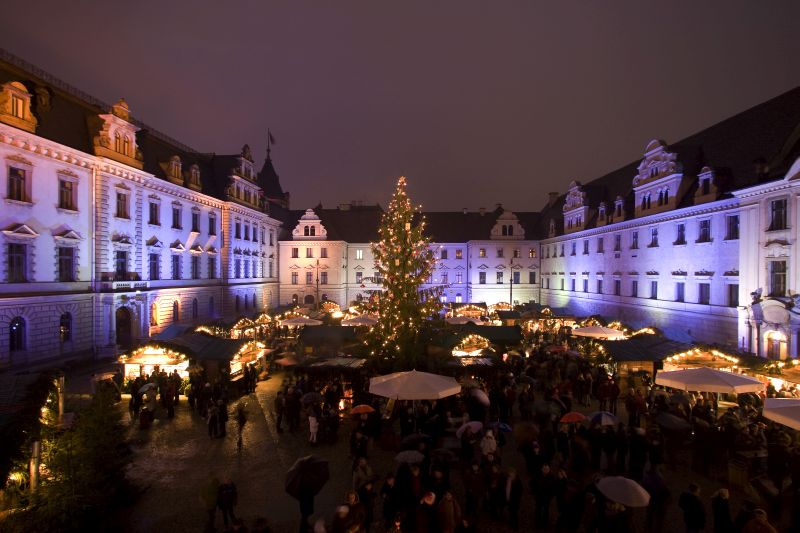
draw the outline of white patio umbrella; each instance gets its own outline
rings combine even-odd
[[[405,372],[399,372],[387,375],[370,378],[369,392],[376,395],[399,400],[430,400],[439,399],[457,394],[461,391],[461,386],[454,378],[414,370]]]
[[[281,320],[280,325],[283,326],[294,327],[305,326],[320,325],[323,323],[321,321],[301,316],[296,316],[285,320]]]
[[[739,393],[758,392],[765,389],[765,385],[756,378],[730,372],[713,369],[705,367],[663,372],[659,372],[656,377],[656,384],[688,391],[723,393]]]
[[[571,331],[573,335],[578,336],[604,340],[609,340],[614,341],[619,340],[623,340],[627,337],[622,331],[611,328],[600,326],[588,326],[586,327],[576,328]]]
[[[370,326],[374,325],[378,323],[377,319],[368,315],[360,315],[349,319],[346,319],[341,322],[342,326]]]
[[[796,398],[767,398],[764,403],[763,416],[768,419],[772,420],[796,430],[800,430],[800,399]]]
[[[596,483],[599,490],[604,496],[610,500],[628,507],[645,507],[649,504],[650,496],[648,492],[640,485],[636,481],[620,476],[609,476],[601,479]]]
[[[464,317],[449,317],[445,319],[446,323],[453,325],[463,325],[468,323],[481,324],[480,320],[476,318]]]

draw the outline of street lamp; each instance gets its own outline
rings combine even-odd
[[[510,259],[509,266],[510,266],[509,273],[509,278],[510,283],[509,288],[509,301],[510,309],[513,310],[513,288],[514,278],[513,273],[514,275],[513,268],[513,252]]]

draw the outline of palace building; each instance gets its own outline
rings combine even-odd
[[[381,290],[370,243],[376,241],[383,208],[357,203],[294,210],[268,153],[260,170],[247,144],[236,154],[201,153],[135,120],[126,101],[106,105],[14,56],[0,50],[0,186],[4,204],[0,220],[0,368],[115,355],[174,325],[187,326],[258,313],[282,305],[316,305],[327,300],[346,306]],[[579,316],[597,314],[638,327],[655,326],[675,340],[719,344],[767,357],[783,358],[800,356],[800,250],[797,246],[800,218],[800,91],[799,87],[672,145],[656,139],[647,144],[640,160],[584,184],[575,180],[564,194],[551,193],[541,210],[535,197],[526,211],[515,212],[502,208],[424,213],[437,264],[428,286],[440,286],[444,303],[536,303],[569,309]]]

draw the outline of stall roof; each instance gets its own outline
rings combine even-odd
[[[487,339],[493,343],[516,343],[521,342],[523,338],[520,326],[490,326],[476,325],[472,323],[468,323],[463,327],[462,331],[468,334],[477,334]]]
[[[171,341],[180,336],[184,334],[189,328],[188,326],[177,324],[171,324],[165,328],[159,333],[150,337],[154,340],[161,341]]]
[[[232,339],[222,338],[202,333],[191,332],[175,338],[171,342],[171,344],[188,349],[194,359],[213,360],[230,360],[240,349],[245,344],[250,341],[246,339]]]
[[[355,328],[348,326],[332,326],[321,325],[317,326],[305,326],[300,333],[299,340],[306,344],[321,344],[325,343],[340,344],[346,341],[355,340],[356,336]]]
[[[479,366],[488,367],[493,366],[493,362],[491,358],[479,357],[458,357],[450,360],[447,364],[450,366],[460,366],[464,367],[471,366]]]
[[[601,341],[606,353],[614,360],[619,362],[642,361],[661,361],[667,357],[691,349],[691,345],[675,341],[654,335],[643,334],[625,340],[615,341]]]
[[[361,358],[343,357],[336,357],[332,358],[314,361],[313,360],[308,362],[307,366],[315,368],[328,367],[359,369],[365,364],[366,360]]]
[[[497,311],[498,318],[501,320],[515,320],[521,318],[521,313],[518,311],[514,311],[508,310],[510,311]]]

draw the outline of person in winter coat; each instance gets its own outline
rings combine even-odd
[[[214,475],[210,473],[207,481],[200,493],[200,499],[203,504],[207,514],[207,519],[205,529],[205,531],[215,531],[215,526],[214,525],[218,503],[218,499],[220,483],[219,479]]]
[[[680,495],[678,502],[678,506],[682,510],[687,533],[697,533],[701,531],[705,528],[705,509],[703,503],[699,497],[700,489],[698,485],[693,483],[689,485],[688,490]]]
[[[401,506],[400,495],[398,491],[395,476],[390,474],[386,479],[380,490],[380,495],[383,503],[382,508],[382,512],[384,523],[384,527],[388,529],[392,526],[400,510]]]
[[[466,495],[466,516],[473,517],[477,516],[484,503],[486,491],[485,477],[477,461],[473,461],[469,469],[464,472],[463,477],[463,483]]]
[[[745,524],[742,533],[777,533],[777,530],[768,522],[767,513],[761,509],[755,509],[753,518]]]
[[[734,530],[730,507],[729,490],[722,488],[712,495],[711,502],[713,521],[713,529],[714,533],[732,533]]]
[[[541,475],[538,482],[538,486],[535,495],[536,504],[535,509],[535,524],[537,528],[546,529],[549,527],[549,513],[552,500],[556,493],[556,480],[548,464],[544,464],[541,469]]]
[[[437,509],[437,520],[439,529],[439,533],[454,533],[462,519],[460,506],[450,491],[446,491],[439,503]]]
[[[438,522],[437,518],[436,497],[432,492],[427,492],[422,498],[416,509],[415,518],[415,531],[418,533],[433,533],[436,531]]]
[[[317,435],[319,428],[319,422],[316,413],[312,412],[308,414],[309,432],[309,442],[312,446],[316,446],[317,442]]]
[[[353,472],[353,489],[358,490],[367,482],[373,480],[373,470],[365,457],[359,457],[356,462],[356,467]]]
[[[238,495],[236,486],[229,477],[226,477],[223,483],[219,485],[218,500],[218,505],[222,513],[225,526],[227,528],[230,520],[236,520],[234,509],[238,501]]]

